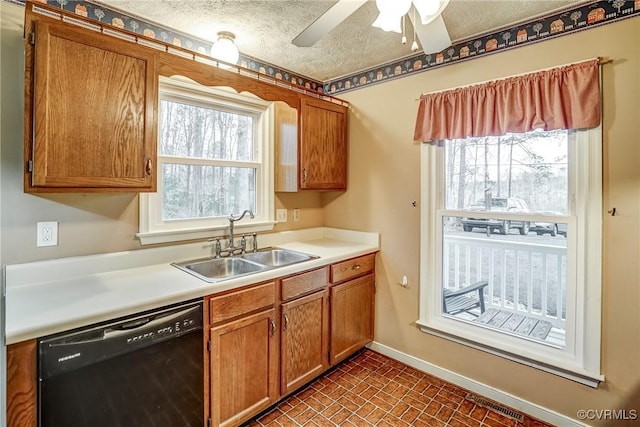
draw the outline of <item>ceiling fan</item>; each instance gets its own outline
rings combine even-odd
[[[444,22],[441,16],[442,11],[446,8],[450,0],[375,0],[380,14],[372,25],[386,31],[402,32],[400,23],[405,14],[411,19],[418,39],[425,53],[434,53],[439,52],[451,45],[451,40]],[[364,4],[368,0],[340,0],[293,39],[292,43],[299,47],[310,47]]]

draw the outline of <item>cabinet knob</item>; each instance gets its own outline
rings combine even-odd
[[[153,168],[152,159],[149,157],[147,157],[145,163],[145,178],[151,178],[153,173]]]
[[[356,264],[358,265],[354,265],[350,268],[352,268],[352,270],[359,270],[361,268],[360,264]]]
[[[286,331],[288,327],[289,319],[287,312],[286,314],[285,312],[283,316],[284,318],[283,331]]]
[[[305,167],[303,170],[303,182],[306,182],[307,180],[307,170]]]

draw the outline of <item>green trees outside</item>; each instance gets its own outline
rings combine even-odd
[[[160,111],[160,155],[162,159],[163,219],[183,219],[225,216],[248,209],[256,210],[256,168],[254,161],[257,155],[253,137],[254,131],[254,117],[245,113],[241,113],[171,101],[162,100]]]

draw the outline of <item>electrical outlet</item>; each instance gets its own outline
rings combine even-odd
[[[58,222],[54,221],[49,222],[37,222],[37,247],[56,246],[58,245]]]
[[[279,222],[287,222],[287,210],[285,209],[276,209],[276,221]]]
[[[298,208],[294,209],[293,210],[293,221],[300,221],[300,209],[296,209]]]

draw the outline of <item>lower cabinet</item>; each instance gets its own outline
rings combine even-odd
[[[328,320],[327,291],[323,290],[307,296],[282,304],[281,353],[281,391],[283,395],[290,393],[322,373],[329,367],[327,346],[328,338]]]
[[[207,308],[209,324],[209,353],[205,355],[205,360],[209,360],[209,389],[210,408],[209,412],[210,426],[237,426],[277,401],[279,397],[279,346],[276,301],[276,285],[274,281],[244,288],[225,294],[207,297]]]
[[[210,333],[211,426],[235,426],[274,403],[278,398],[277,380],[278,364],[278,347],[276,338],[275,309],[270,309],[211,328]]]
[[[373,339],[373,310],[375,287],[374,265],[375,253],[264,283],[208,297],[209,337],[209,354],[204,357],[209,361],[210,426],[238,426],[320,375],[332,366],[353,354]]]
[[[37,342],[35,339],[13,344],[6,347],[6,401],[0,404],[6,404],[6,427],[36,427],[38,423],[37,378],[37,359],[38,355]]]
[[[330,353],[330,364],[333,365],[343,360],[373,340],[375,278],[373,273],[369,275],[330,287],[331,314]]]

